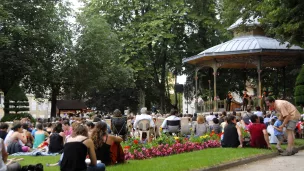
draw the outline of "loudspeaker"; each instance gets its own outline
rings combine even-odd
[[[175,84],[174,89],[176,93],[183,93],[183,84]]]

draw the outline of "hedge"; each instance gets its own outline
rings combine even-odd
[[[31,123],[35,123],[36,121],[32,116],[31,114],[27,113],[22,113],[18,114],[8,114],[4,115],[4,116],[1,120],[1,122],[8,122],[16,120],[21,120],[23,118],[28,117],[31,121]]]

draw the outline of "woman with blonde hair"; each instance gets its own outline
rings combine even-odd
[[[118,136],[108,135],[107,130],[107,124],[104,122],[97,122],[93,131],[91,135],[91,140],[92,138],[95,148],[95,152],[98,160],[101,160],[105,165],[109,165],[114,164],[117,162],[117,159],[113,158],[113,156],[117,156],[117,154],[113,154],[111,151],[111,146],[115,144],[115,143],[119,143],[123,141],[123,139],[122,138]]]
[[[97,163],[94,144],[92,140],[88,138],[88,131],[86,126],[76,122],[72,124],[72,128],[73,132],[69,138],[67,138],[64,148],[63,155],[63,157],[61,161],[60,166],[61,171],[86,171],[84,170],[91,171],[91,170],[98,171],[104,171],[106,166],[102,163]],[[87,155],[88,153],[91,161],[91,162],[89,166],[88,167],[85,161]]]
[[[194,124],[193,129],[195,137],[196,136],[201,136],[207,133],[208,131],[208,125],[206,123],[204,116],[200,115],[198,115],[197,118],[197,122],[198,123]]]

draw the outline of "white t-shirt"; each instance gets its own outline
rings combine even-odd
[[[261,116],[263,116],[263,112],[261,111],[258,111],[254,112],[254,114],[260,117]]]
[[[180,118],[174,115],[170,115],[172,116],[167,117],[163,122],[161,126],[162,128],[166,128],[167,126],[167,120],[171,120],[169,121],[174,120],[182,120]]]
[[[208,115],[206,118],[207,123],[208,121],[209,126],[212,126],[214,124],[213,121],[214,117],[215,119],[215,115]]]
[[[150,121],[150,127],[155,127],[154,124],[152,117],[152,116],[145,114],[140,114],[142,115],[137,115],[134,122],[133,128],[137,128],[137,125],[140,120],[142,120],[146,119]]]
[[[267,133],[271,134],[269,137],[269,143],[274,144],[276,144],[278,142],[277,138],[274,134],[274,129],[273,125],[268,125],[267,129]]]

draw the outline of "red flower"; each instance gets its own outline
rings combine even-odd
[[[138,140],[135,139],[133,142],[135,142],[133,143],[137,145],[138,144]]]

